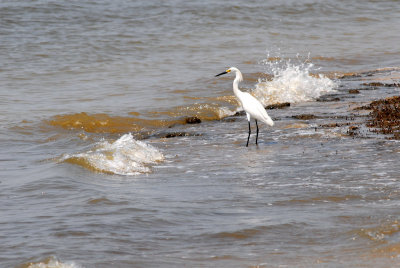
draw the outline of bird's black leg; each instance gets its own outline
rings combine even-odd
[[[259,130],[256,118],[255,120],[257,129],[256,136],[256,145],[258,145],[258,136]]]
[[[251,134],[251,130],[250,121],[248,121],[248,123],[249,129],[247,142],[246,147],[248,147],[250,135]]]

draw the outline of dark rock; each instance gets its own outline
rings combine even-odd
[[[243,111],[239,111],[235,113],[234,116],[242,116],[247,114]]]
[[[349,126],[347,133],[348,135],[353,136],[357,135],[357,131],[359,128],[359,127],[352,125],[353,126]]]
[[[386,83],[376,82],[373,82],[369,83],[364,83],[361,85],[372,87],[400,87],[400,83]]]
[[[368,127],[374,128],[376,132],[384,134],[392,134],[394,139],[398,139],[400,136],[400,96],[394,96],[396,97],[391,97],[384,99],[371,102],[370,106],[372,110],[370,114],[371,119],[369,121]]]
[[[331,123],[319,125],[319,127],[326,128],[331,128],[340,127],[347,126],[353,123],[349,122],[340,122],[342,123],[336,122],[338,123]]]
[[[296,115],[292,116],[292,118],[302,120],[308,120],[317,118],[318,117],[312,114],[302,114],[300,115]]]
[[[155,137],[160,138],[166,138],[183,137],[195,136],[199,136],[203,135],[198,133],[180,132],[169,132],[165,133],[159,133],[155,135]]]
[[[349,94],[358,94],[361,92],[357,89],[350,89],[349,92]]]
[[[185,118],[185,122],[188,124],[197,124],[201,123],[201,119],[197,117],[193,116],[194,117],[189,117]]]
[[[373,82],[369,83],[364,83],[361,85],[372,87],[383,87],[384,85],[383,83],[377,82]]]
[[[279,103],[266,106],[265,109],[282,109],[286,108],[290,106],[290,103],[288,102],[284,102],[286,103]]]

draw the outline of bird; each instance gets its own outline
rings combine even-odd
[[[241,105],[247,116],[248,124],[249,127],[247,140],[246,147],[248,147],[251,131],[251,127],[250,122],[253,117],[255,120],[257,129],[256,136],[256,145],[258,145],[258,136],[259,130],[257,120],[261,121],[268,125],[272,127],[275,123],[273,121],[266,111],[264,107],[259,100],[258,100],[253,96],[247,92],[244,92],[239,89],[239,82],[243,82],[243,76],[239,69],[235,67],[231,67],[223,72],[216,75],[216,77],[229,73],[235,73],[235,78],[233,82],[233,90],[234,94],[239,101]]]

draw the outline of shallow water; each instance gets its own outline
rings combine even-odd
[[[282,1],[278,3],[205,1],[193,3],[170,0],[141,3],[120,1],[68,1],[12,1],[0,3],[0,147],[0,267],[300,267],[390,267],[398,264],[400,251],[398,141],[371,131],[366,125],[368,111],[354,109],[376,99],[398,94],[398,87],[368,86],[369,82],[396,83],[400,82],[400,34],[397,29],[400,22],[397,1]],[[243,90],[250,91],[266,105],[290,101],[289,108],[267,110],[276,123],[272,128],[260,124],[259,146],[253,134],[246,149],[247,123],[231,91],[232,76],[213,77],[230,66],[237,66],[244,74]],[[202,124],[188,124],[187,117],[197,117]],[[358,93],[350,93],[349,89],[358,89]]]

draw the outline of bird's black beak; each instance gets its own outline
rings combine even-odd
[[[217,77],[224,74],[225,74],[229,72],[225,71],[219,74],[215,75],[215,77]]]

